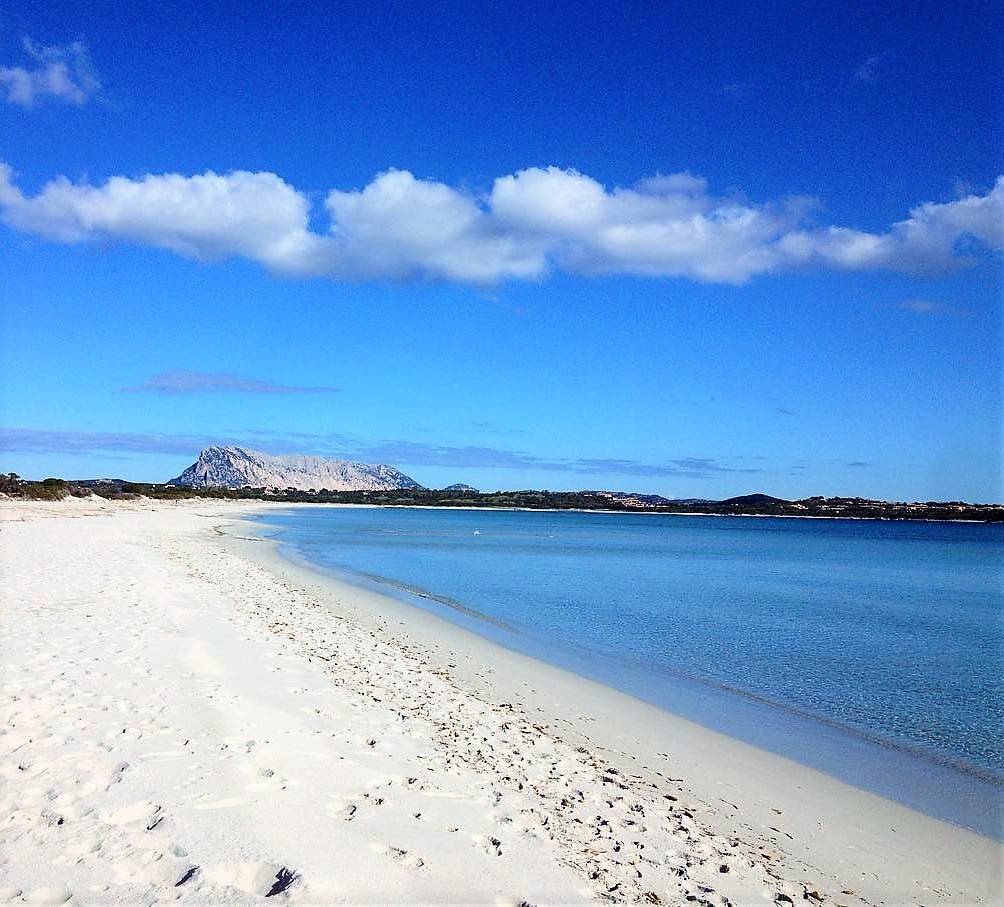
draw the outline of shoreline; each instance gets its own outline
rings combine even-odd
[[[892,523],[958,523],[982,525],[995,525],[1002,521],[966,519],[940,519],[924,517],[908,518],[838,516],[802,514],[763,514],[665,511],[642,509],[562,508],[494,507],[467,505],[388,504],[295,501],[263,501],[264,506],[295,507],[376,508],[408,510],[451,510],[485,512],[556,513],[568,512],[582,514],[662,516],[732,518],[820,520]]]
[[[805,843],[805,860],[836,873],[831,857],[841,852],[836,867],[862,860],[860,873],[879,879],[888,869],[888,856],[906,838],[912,838],[909,854],[902,852],[904,874],[894,884],[907,884],[907,876],[932,859],[933,850],[959,869],[981,851],[987,855],[987,881],[1000,869],[1004,849],[1000,841],[918,811],[803,764],[716,731],[592,679],[509,648],[419,607],[340,579],[312,565],[292,560],[281,552],[282,541],[267,537],[268,523],[252,523],[262,529],[253,544],[245,541],[241,552],[278,575],[351,608],[354,616],[388,632],[400,643],[419,646],[436,653],[440,664],[460,668],[472,662],[491,665],[491,685],[471,670],[461,671],[461,680],[478,692],[524,700],[530,709],[578,734],[581,741],[617,757],[653,763],[668,755],[673,774],[699,778],[693,796],[731,803],[746,800],[740,811],[759,820],[761,828],[779,827],[784,835],[792,833],[779,824],[779,815],[801,815],[795,836],[816,839]],[[848,827],[876,837],[861,849],[844,840]],[[750,769],[770,784],[751,799],[747,788]],[[824,806],[830,816],[807,817],[808,808]]]
[[[281,538],[263,535],[257,538],[240,537],[247,541],[266,541],[275,544],[277,552],[283,560],[341,585],[359,589],[397,601],[444,619],[452,625],[468,631],[492,644],[605,687],[679,717],[688,718],[671,708],[611,683],[604,682],[573,666],[565,666],[488,635],[430,609],[427,604],[439,605],[455,618],[470,618],[472,622],[519,637],[522,631],[507,622],[449,597],[386,576],[322,567],[291,551]],[[819,726],[885,752],[897,754],[935,769],[945,769],[992,788],[1004,797],[1004,774],[886,737],[735,686],[716,682],[678,670],[674,675],[680,682],[706,690],[713,694],[737,698],[752,705],[778,713],[802,724]],[[1004,842],[1004,825],[997,821],[992,834],[922,809],[918,809],[928,815]],[[691,718],[695,723],[734,739],[743,740],[742,734],[709,725]],[[881,796],[903,803],[900,799],[872,790]],[[785,756],[784,752],[760,746],[778,755]],[[867,786],[847,781],[853,786],[868,790]],[[819,765],[808,766],[832,775]],[[756,742],[744,740],[756,746]]]
[[[677,689],[671,696],[640,693],[637,680],[626,683],[613,662],[600,671],[597,664],[559,649],[542,650],[540,640],[529,641],[518,628],[471,605],[391,577],[314,564],[282,537],[287,527],[253,521],[258,536],[277,546],[282,559],[340,584],[390,598],[459,627],[491,643],[605,687],[706,728],[798,762],[858,788],[1000,842],[1004,842],[1004,775],[999,771],[889,737],[738,687],[679,671],[673,672]],[[822,736],[811,747],[791,741]],[[694,701],[708,708],[699,715]]]
[[[86,901],[257,901],[267,896],[308,903],[374,902],[579,903],[600,900],[726,907],[730,904],[999,904],[1003,847],[987,838],[941,822],[497,644],[393,598],[347,585],[284,559],[275,543],[246,533],[248,516],[283,508],[272,504],[87,503],[19,506],[4,503],[0,517],[0,552],[5,571],[1,623],[14,645],[4,654],[5,722],[0,728],[0,899],[59,903],[71,896]]]

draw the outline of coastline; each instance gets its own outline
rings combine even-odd
[[[946,749],[930,747],[843,719],[840,711],[821,712],[744,687],[688,671],[663,658],[655,676],[635,659],[604,650],[594,638],[587,651],[568,644],[575,632],[553,627],[554,638],[535,633],[532,618],[525,628],[502,617],[507,606],[496,599],[494,608],[483,608],[474,592],[461,593],[448,575],[440,586],[430,577],[420,586],[422,572],[417,565],[396,574],[388,562],[386,569],[368,573],[348,561],[315,548],[308,541],[325,525],[298,507],[275,511],[276,519],[264,518],[274,530],[256,530],[277,540],[285,558],[348,585],[402,601],[411,608],[429,611],[494,643],[612,688],[707,728],[809,766],[838,779],[932,816],[1003,842],[1002,804],[1004,776],[998,767],[967,760]],[[616,614],[623,598],[616,586],[606,590],[594,580],[591,584],[609,613]],[[535,590],[513,579],[507,599],[533,608]],[[791,651],[796,673],[803,657],[814,657],[813,651]],[[475,520],[466,527],[490,528],[492,523]],[[550,523],[548,531],[556,532],[560,521]],[[306,536],[299,529],[313,527]],[[624,589],[625,576],[616,585]],[[686,656],[674,660],[686,665]]]
[[[579,902],[590,900],[755,904],[1000,903],[1001,845],[682,719],[609,688],[509,650],[411,605],[346,584],[284,558],[275,544],[247,532],[246,515],[289,507],[276,504],[81,504],[10,506],[15,522],[0,522],[6,636],[19,642],[3,659],[8,731],[1,736],[0,896],[56,903],[65,892],[84,900],[254,900],[269,895],[308,902],[374,901]],[[107,769],[108,782],[79,786]]]
[[[294,501],[296,502],[270,501],[263,503],[267,506],[292,507],[322,507],[438,510],[451,510],[489,512],[561,513],[566,512],[583,514],[663,516],[765,519],[780,519],[901,523],[959,523],[985,525],[995,525],[998,521],[992,520],[958,519],[949,520],[925,517],[897,518],[883,517],[833,516],[803,514],[768,514],[667,511],[644,509],[631,509],[573,508],[487,507],[468,505],[385,504]]]
[[[844,776],[834,763],[840,757],[831,753],[824,763],[803,758],[785,751],[784,747],[763,739],[773,733],[804,732],[807,728],[845,739],[845,751],[861,745],[892,757],[901,757],[929,772],[949,772],[986,787],[985,793],[1004,797],[1004,775],[952,757],[916,747],[733,685],[710,680],[682,671],[674,671],[675,682],[690,691],[688,696],[678,697],[675,704],[662,702],[619,684],[608,667],[604,679],[591,672],[582,659],[556,658],[554,654],[522,649],[515,641],[520,638],[520,630],[509,623],[443,595],[410,586],[390,578],[365,574],[351,574],[315,565],[287,550],[282,550],[282,559],[331,577],[336,582],[375,593],[436,614],[444,610],[446,621],[496,645],[611,689],[733,739],[740,740],[812,768],[932,816],[1004,842],[1004,818],[999,807],[974,823],[972,815],[955,814],[943,804],[925,809],[924,804],[871,788],[857,777],[861,764],[839,767],[850,773]],[[695,704],[680,705],[690,697],[713,709],[725,700],[742,704],[742,711],[749,713],[743,721],[695,716]],[[751,721],[769,716],[766,728],[750,728]],[[507,642],[499,638],[497,630],[513,638]],[[945,778],[930,782],[931,788],[944,782]],[[744,729],[753,736],[744,736]]]
[[[687,714],[610,681],[594,677],[581,661],[538,654],[517,644],[521,631],[506,620],[492,615],[448,596],[385,576],[318,565],[293,550],[285,540],[267,533],[273,524],[259,524],[254,527],[261,534],[254,536],[239,536],[246,541],[268,541],[274,544],[282,562],[301,567],[309,573],[327,577],[340,586],[368,592],[430,613],[495,645],[617,691],[668,712],[688,718]],[[726,683],[718,682],[677,670],[674,675],[680,683],[710,695],[717,694],[786,716],[799,723],[828,729],[884,752],[900,754],[923,764],[929,769],[946,769],[994,788],[994,793],[1004,793],[1004,776],[996,772],[874,733]],[[1004,841],[1004,829],[999,811],[987,825],[989,832],[920,807],[920,811]],[[727,726],[716,727],[691,716],[694,723],[736,739],[744,739],[741,733]],[[805,764],[805,760],[747,738],[746,742]],[[851,786],[869,788],[865,785],[843,777]],[[832,774],[820,766],[809,763],[810,767]],[[509,639],[500,638],[497,631],[502,631]]]
[[[851,865],[862,887],[868,877],[892,885],[897,894],[877,888],[866,897],[899,903],[932,895],[912,887],[918,874],[935,866],[962,889],[980,876],[979,855],[984,854],[988,897],[998,899],[1004,845],[995,840],[925,814],[842,781],[803,764],[743,742],[573,672],[507,648],[446,619],[385,594],[360,587],[282,554],[280,541],[267,538],[268,524],[254,524],[261,534],[244,542],[240,552],[278,575],[350,610],[353,617],[389,634],[399,645],[418,645],[441,667],[453,668],[464,687],[482,695],[518,700],[580,744],[654,772],[661,759],[670,776],[685,776],[693,785],[689,793],[701,801],[738,805],[742,819],[734,826],[722,815],[731,833],[751,825],[800,839],[802,860],[837,879],[839,870]],[[890,855],[896,853],[901,863],[890,872]],[[750,774],[757,777],[756,791],[750,791]],[[487,664],[489,679],[477,668]]]

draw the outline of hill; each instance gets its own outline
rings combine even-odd
[[[389,465],[371,464],[305,455],[275,456],[237,446],[219,447],[213,446],[203,450],[196,461],[168,484],[196,488],[260,488],[268,490],[326,491],[379,491],[422,488],[415,480]]]

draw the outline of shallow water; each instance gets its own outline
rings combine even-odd
[[[1004,707],[1002,595],[1004,525],[693,517],[653,515],[364,508],[304,508],[260,517],[280,530],[279,538],[292,555],[355,582],[380,588],[518,650],[592,677],[677,713],[984,833],[1001,837],[1001,798],[1004,791]]]

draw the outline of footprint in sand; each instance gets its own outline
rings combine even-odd
[[[107,824],[118,826],[146,821],[149,827],[151,823],[158,824],[162,817],[157,816],[161,810],[160,806],[149,801],[144,800],[132,804],[109,813],[102,814],[100,819]]]
[[[425,864],[423,859],[416,854],[407,851],[403,849],[379,843],[371,843],[369,846],[373,852],[387,856],[395,862],[404,867],[416,870],[422,868]]]
[[[177,887],[180,879],[184,877],[192,865],[187,861],[157,850],[144,850],[138,849],[129,857],[110,864],[113,880],[118,885],[129,884],[163,888]]]
[[[328,813],[333,816],[347,821],[351,821],[355,818],[358,808],[356,804],[342,800],[338,798],[332,798],[332,802],[328,804],[327,809]]]
[[[114,728],[105,733],[104,738],[107,741],[127,741],[132,742],[143,738],[143,731],[138,728],[128,727]]]
[[[502,857],[502,842],[497,838],[493,836],[476,835],[472,837],[473,842],[487,854],[491,856]]]
[[[53,905],[63,904],[71,898],[72,894],[69,889],[63,886],[49,886],[35,889],[25,897],[25,901],[30,904]]]
[[[259,862],[246,862],[231,864],[217,864],[203,867],[201,872],[208,881],[217,885],[235,888],[251,896],[271,897],[284,892],[301,878],[296,872],[278,864]]]
[[[65,853],[76,860],[89,854],[98,852],[102,846],[102,839],[95,835],[83,837],[65,847]],[[4,901],[0,895],[0,904]]]
[[[286,789],[287,780],[270,768],[249,763],[239,766],[240,771],[250,779],[244,790],[253,793],[273,792]]]

